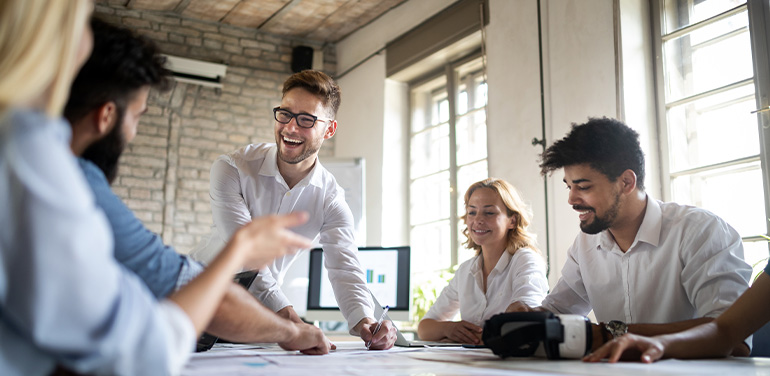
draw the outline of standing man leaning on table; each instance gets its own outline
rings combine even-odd
[[[127,30],[93,18],[91,24],[94,37],[93,52],[73,82],[70,97],[63,113],[72,126],[71,147],[95,197],[97,206],[104,212],[114,235],[114,255],[116,260],[139,276],[156,298],[163,298],[187,283],[203,270],[200,264],[164,245],[161,238],[147,229],[135,215],[111,189],[110,184],[117,176],[119,157],[136,134],[140,117],[146,112],[148,95],[151,88],[163,90],[169,86],[170,72],[164,68],[165,61],[153,43]],[[212,334],[237,342],[278,342],[283,348],[318,354],[328,353],[328,343],[320,329],[308,324],[291,322],[280,317],[262,305],[237,283],[230,283],[226,293],[207,329]]]
[[[391,322],[385,321],[377,333],[372,333],[377,323],[373,316],[372,300],[357,258],[357,248],[354,242],[353,216],[344,199],[344,192],[331,174],[319,162],[317,156],[324,140],[333,137],[337,128],[336,114],[340,104],[340,89],[332,78],[319,71],[306,70],[293,75],[284,83],[281,104],[273,110],[275,122],[275,143],[252,144],[218,158],[210,170],[210,195],[214,222],[211,235],[192,252],[193,257],[205,263],[218,253],[237,228],[257,216],[305,211],[311,213],[308,222],[293,229],[297,233],[320,242],[324,250],[325,262],[337,301],[353,335],[359,336],[366,342],[372,341],[371,349],[387,349],[393,347],[397,333]],[[297,322],[302,322],[279,286],[287,269],[295,259],[296,255],[276,259],[270,266],[261,270],[250,290],[265,304],[282,316]]]
[[[719,217],[705,210],[693,207],[655,200],[644,191],[644,156],[635,131],[619,121],[606,118],[591,118],[586,124],[575,125],[565,138],[554,143],[543,154],[540,166],[543,175],[563,167],[565,184],[569,192],[568,202],[579,214],[581,232],[570,248],[561,279],[539,307],[531,307],[521,302],[513,302],[507,311],[550,311],[555,313],[587,315],[592,309],[600,324],[594,325],[593,348],[628,332],[646,335],[654,335],[681,331],[712,320],[725,310],[747,289],[752,268],[744,261],[742,242],[738,233]],[[734,348],[734,355],[749,355],[749,349],[745,342]]]

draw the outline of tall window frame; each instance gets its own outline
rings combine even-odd
[[[431,279],[441,271],[468,259],[474,255],[462,245],[464,238],[461,232],[464,227],[461,217],[464,213],[463,195],[469,184],[488,177],[486,118],[487,94],[487,84],[480,50],[442,66],[442,68],[409,83],[410,102],[409,143],[408,151],[409,167],[408,181],[409,187],[409,233],[412,250],[413,272],[416,281]]]
[[[657,31],[655,40],[658,119],[660,125],[662,181],[664,199],[697,206],[714,212],[736,228],[743,240],[746,261],[754,266],[755,275],[763,268],[770,253],[766,239],[770,216],[768,158],[765,148],[767,114],[756,115],[754,110],[762,107],[762,93],[769,93],[767,63],[762,63],[758,57],[769,55],[767,41],[757,42],[756,30],[764,30],[766,21],[761,8],[768,8],[767,0],[729,1],[697,0],[653,0],[653,30]]]

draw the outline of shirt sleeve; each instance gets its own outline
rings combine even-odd
[[[511,280],[513,293],[511,299],[511,303],[515,301],[520,301],[532,307],[536,307],[541,305],[548,291],[548,283],[545,273],[546,269],[544,260],[540,255],[529,249],[519,249],[515,255],[516,259],[515,272]]]
[[[542,307],[554,313],[586,315],[591,311],[590,301],[581,275],[580,266],[577,257],[576,245],[574,243],[568,251],[568,258],[562,270],[562,275],[554,288],[545,298],[542,302]]]
[[[456,273],[455,275],[446,287],[442,291],[437,299],[423,318],[426,319],[431,319],[439,321],[449,321],[454,319],[460,309],[460,303],[457,284],[458,285],[460,279]],[[469,273],[467,270],[463,270],[462,272]]]
[[[696,309],[697,317],[717,317],[729,307],[748,287],[752,268],[745,262],[742,241],[740,235],[724,221],[715,216],[711,216],[704,226],[695,226],[687,230],[691,235],[683,237],[682,251],[684,264],[681,274],[682,284],[692,304]],[[692,224],[704,221],[688,220],[688,225],[693,226]]]
[[[209,191],[214,229],[209,239],[190,253],[198,261],[208,264],[213,260],[236,231],[253,220],[243,195],[241,187],[240,175],[237,168],[231,164],[228,155],[222,155],[212,165],[210,172],[210,187]]]
[[[89,185],[95,196],[97,205],[105,213],[114,237],[114,255],[117,260],[140,277],[157,298],[162,298],[173,292],[177,283],[185,258],[170,247],[166,246],[158,235],[150,231],[112,190],[102,171],[89,162],[81,160],[80,163]]]
[[[175,285],[175,291],[186,285],[201,273],[204,269],[203,265],[195,261],[191,258],[187,256],[183,256],[183,264],[180,273]]]
[[[351,329],[365,317],[373,318],[374,313],[373,304],[357,255],[358,251],[354,241],[353,224],[353,216],[342,195],[332,196],[329,204],[325,209],[324,222],[320,232],[320,242],[323,248],[325,264],[336,299],[342,313]]]
[[[170,375],[178,374],[179,372],[188,361],[193,349],[193,345],[196,340],[196,334],[194,326],[188,316],[173,301],[167,300],[163,300],[158,305],[159,316],[169,325],[162,326],[164,337],[166,340],[166,347],[168,355],[166,373]]]
[[[261,269],[249,289],[250,292],[266,306],[275,312],[277,312],[286,307],[292,305],[289,300],[282,291],[270,269],[266,267]]]

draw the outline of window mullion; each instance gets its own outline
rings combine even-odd
[[[450,265],[455,265],[458,261],[458,241],[459,235],[457,227],[458,216],[457,215],[458,207],[457,202],[458,198],[457,175],[457,163],[456,130],[457,88],[457,76],[454,69],[450,64],[445,67],[445,72],[447,80],[447,94],[449,106],[449,146],[450,198],[450,230],[451,238],[450,245],[451,249],[450,254]]]
[[[750,34],[755,75],[754,81],[756,93],[756,109],[766,109],[770,104],[770,6],[769,2],[751,1],[748,4]],[[760,111],[758,115],[761,166],[762,170],[766,217],[770,218],[770,174],[768,170],[770,166],[770,157],[767,149],[770,142],[770,114],[766,111]],[[765,221],[767,231],[770,235],[770,221]]]

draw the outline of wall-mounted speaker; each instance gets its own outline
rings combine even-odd
[[[308,46],[295,46],[292,51],[291,70],[295,73],[308,69],[312,69],[313,59],[313,48]]]

